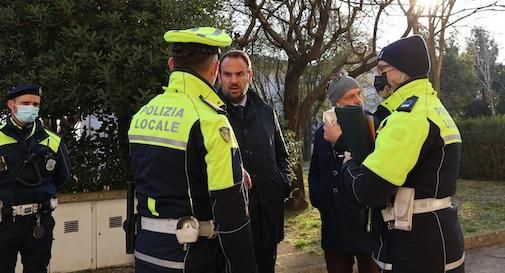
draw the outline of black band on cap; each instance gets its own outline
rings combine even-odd
[[[41,86],[33,84],[23,84],[15,87],[10,90],[7,95],[7,99],[12,99],[22,95],[30,94],[34,95],[41,96],[42,89]]]

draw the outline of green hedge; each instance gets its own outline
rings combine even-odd
[[[39,84],[44,88],[40,114],[46,125],[56,132],[58,127],[70,153],[72,169],[76,183],[68,183],[64,191],[75,192],[99,191],[127,187],[125,182],[132,179],[131,166],[129,162],[127,135],[131,116],[152,97],[161,92],[161,86],[167,78],[168,71],[167,60],[170,46],[162,39],[166,30],[202,26],[226,26],[228,21],[224,12],[224,0],[153,0],[131,1],[107,0],[78,1],[68,0],[0,0],[0,95],[1,109],[5,109],[5,94],[13,85],[30,82]],[[101,127],[75,139],[74,125],[91,114],[96,115]],[[57,127],[57,119],[61,121]]]
[[[463,120],[457,122],[459,128],[463,139],[462,154],[460,177],[467,179],[484,180],[498,180],[505,181],[505,115],[500,116],[486,117]]]

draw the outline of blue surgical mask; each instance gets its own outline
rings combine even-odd
[[[38,116],[39,110],[39,108],[31,105],[16,105],[17,111],[14,115],[16,118],[18,120],[24,124],[29,124],[35,121]]]

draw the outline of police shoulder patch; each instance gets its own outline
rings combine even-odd
[[[408,98],[397,108],[397,111],[410,112],[411,112],[416,103],[418,99],[418,97],[417,96],[413,96]]]
[[[220,133],[222,137],[226,142],[230,142],[231,140],[231,135],[230,128],[226,127],[223,127],[219,128]]]

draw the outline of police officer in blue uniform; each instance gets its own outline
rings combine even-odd
[[[7,96],[7,105],[10,111],[6,124],[0,126],[0,273],[14,273],[18,252],[20,253],[24,273],[45,273],[51,257],[51,249],[53,237],[53,230],[55,223],[51,213],[57,206],[56,192],[71,176],[70,162],[67,150],[60,137],[54,133],[44,128],[38,117],[41,100],[41,87],[33,84],[23,84],[11,89]]]
[[[201,273],[257,273],[247,206],[247,187],[244,182],[242,163],[237,141],[222,107],[224,103],[217,95],[213,87],[217,75],[219,63],[218,59],[219,47],[229,46],[232,38],[217,28],[201,27],[185,30],[169,30],[164,37],[167,42],[173,43],[172,54],[168,61],[170,70],[169,83],[162,94],[157,95],[137,112],[132,119],[128,134],[131,150],[131,158],[134,174],[140,226],[135,243],[136,273],[172,272]]]
[[[343,188],[349,196],[364,204],[375,208],[372,232],[376,235],[377,243],[373,251],[373,258],[383,272],[408,273],[460,273],[464,272],[464,256],[463,236],[456,209],[452,205],[451,196],[455,194],[460,160],[461,138],[458,128],[438,97],[427,77],[430,67],[429,57],[425,42],[420,36],[412,36],[397,41],[383,48],[379,55],[377,68],[378,74],[375,83],[377,90],[387,89],[389,96],[379,107],[381,123],[378,130],[374,151],[359,165],[353,160],[347,160],[343,167]]]

